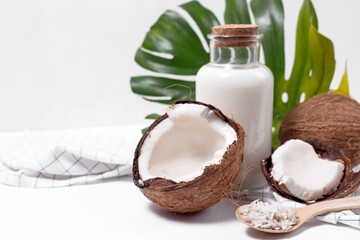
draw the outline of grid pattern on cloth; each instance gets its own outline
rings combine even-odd
[[[84,129],[66,130],[34,131],[4,133],[0,134],[0,182],[7,185],[22,187],[55,187],[66,186],[90,183],[131,174],[131,168],[134,150],[138,141],[141,137],[140,126],[122,126],[120,127],[115,127]]]

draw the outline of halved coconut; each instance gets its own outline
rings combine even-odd
[[[335,148],[316,143],[307,143],[301,140],[290,140],[278,148],[272,155],[262,161],[262,171],[269,185],[277,192],[283,196],[296,201],[304,203],[308,203],[325,200],[344,197],[356,190],[360,183],[360,173],[354,173],[351,168],[351,160],[346,157],[342,152]]]
[[[243,158],[244,132],[241,126],[224,115],[221,111],[210,105],[194,101],[178,101],[167,109],[167,113],[156,120],[142,137],[136,149],[133,167],[133,180],[147,198],[164,208],[176,212],[187,213],[200,211],[216,203],[229,193],[233,186],[239,173]]]

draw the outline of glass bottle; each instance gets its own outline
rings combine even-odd
[[[223,113],[232,118],[244,128],[245,132],[245,137],[244,158],[240,172],[234,190],[246,190],[256,188],[263,186],[266,182],[261,172],[260,163],[262,159],[271,154],[272,128],[273,96],[273,76],[271,71],[264,65],[259,62],[260,44],[261,35],[258,35],[258,28],[256,25],[242,24],[231,24],[213,27],[211,36],[209,34],[210,44],[210,63],[206,64],[198,71],[196,79],[196,100],[211,104],[220,109]]]

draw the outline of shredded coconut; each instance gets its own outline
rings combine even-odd
[[[292,226],[298,222],[295,211],[291,208],[287,207],[274,203],[270,204],[271,203],[263,202],[258,200],[254,200],[251,204],[245,206],[240,209],[240,214],[244,220],[252,225],[257,228],[272,229],[279,230],[281,229],[286,231],[290,229]]]

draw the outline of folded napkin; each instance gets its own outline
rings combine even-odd
[[[18,187],[49,188],[85,184],[104,181],[110,179],[117,179],[122,176],[131,175],[132,164],[134,151],[141,136],[142,125],[81,129],[13,132],[0,134],[0,183]],[[274,202],[292,207],[299,207],[303,205],[282,197],[271,190],[268,185],[261,189],[239,194],[242,200],[252,201],[258,199],[269,202]],[[355,227],[360,228],[360,210],[351,210],[317,216],[315,220],[336,224],[341,223]],[[360,195],[359,189],[352,195]]]
[[[22,187],[33,187],[37,188],[46,187],[57,187],[91,183],[117,177],[131,174],[132,161],[135,148],[141,136],[141,126],[123,126],[119,127],[113,127],[67,130],[31,131],[4,133],[0,133],[0,182],[7,185]]]

